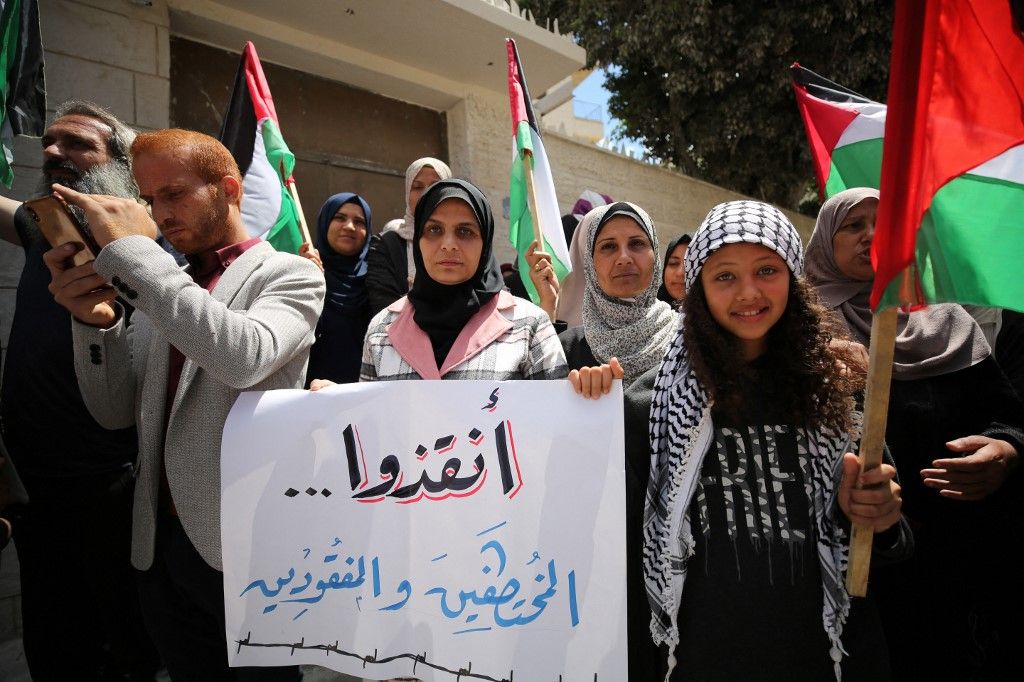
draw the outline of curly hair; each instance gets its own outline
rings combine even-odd
[[[749,386],[768,381],[774,398],[792,423],[847,432],[852,429],[853,395],[864,387],[864,372],[847,345],[829,346],[834,339],[845,339],[844,328],[833,312],[820,305],[813,287],[790,273],[788,304],[781,317],[769,331],[765,355],[757,370],[742,358],[739,341],[715,321],[708,307],[703,286],[699,277],[684,299],[685,322],[683,332],[695,375],[721,412],[729,419],[743,419]]]

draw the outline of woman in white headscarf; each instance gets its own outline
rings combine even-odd
[[[406,204],[403,218],[390,221],[384,227],[379,239],[372,246],[367,258],[368,272],[366,281],[371,315],[375,314],[408,293],[416,274],[412,246],[415,207],[424,191],[437,181],[452,178],[452,172],[448,165],[436,158],[424,157],[413,162],[408,168],[405,175]]]

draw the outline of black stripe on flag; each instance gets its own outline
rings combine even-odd
[[[823,77],[808,69],[795,63],[791,68],[792,77],[795,83],[805,88],[808,94],[822,100],[838,103],[854,103],[863,104],[874,103],[874,101]]]
[[[539,135],[540,129],[534,111],[532,101],[527,84],[524,70],[515,41],[512,41],[513,50],[516,63],[519,83],[523,93],[525,107],[530,127]]]
[[[219,139],[232,154],[243,176],[247,173],[253,158],[257,125],[255,110],[247,84],[245,66],[246,62],[243,54],[240,62],[231,97],[224,119]]]

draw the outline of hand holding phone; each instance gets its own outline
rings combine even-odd
[[[84,248],[74,254],[71,261],[77,266],[94,260],[100,249],[88,228],[74,214],[63,199],[54,194],[26,201],[23,205],[40,231],[53,248],[69,242],[77,242],[83,244]]]
[[[83,249],[81,241],[63,244],[44,253],[43,260],[51,275],[51,282],[48,288],[57,303],[67,309],[76,319],[85,324],[107,329],[117,321],[119,314],[113,303],[117,296],[117,291],[96,271],[93,263],[88,261],[80,265],[72,265],[73,257]]]
[[[120,238],[131,236],[145,236],[151,239],[156,239],[157,227],[146,207],[132,199],[119,197],[81,193],[59,184],[53,184],[54,193],[71,205],[80,208],[85,215],[95,240],[101,247]]]

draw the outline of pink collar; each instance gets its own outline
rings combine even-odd
[[[414,309],[405,296],[389,306],[388,310],[399,314],[386,330],[391,344],[403,359],[424,379],[440,379],[449,371],[473,357],[510,329],[513,324],[500,313],[515,306],[514,296],[503,290],[487,302],[468,321],[456,339],[440,370],[436,366],[432,345],[428,335],[418,326],[413,318]]]

